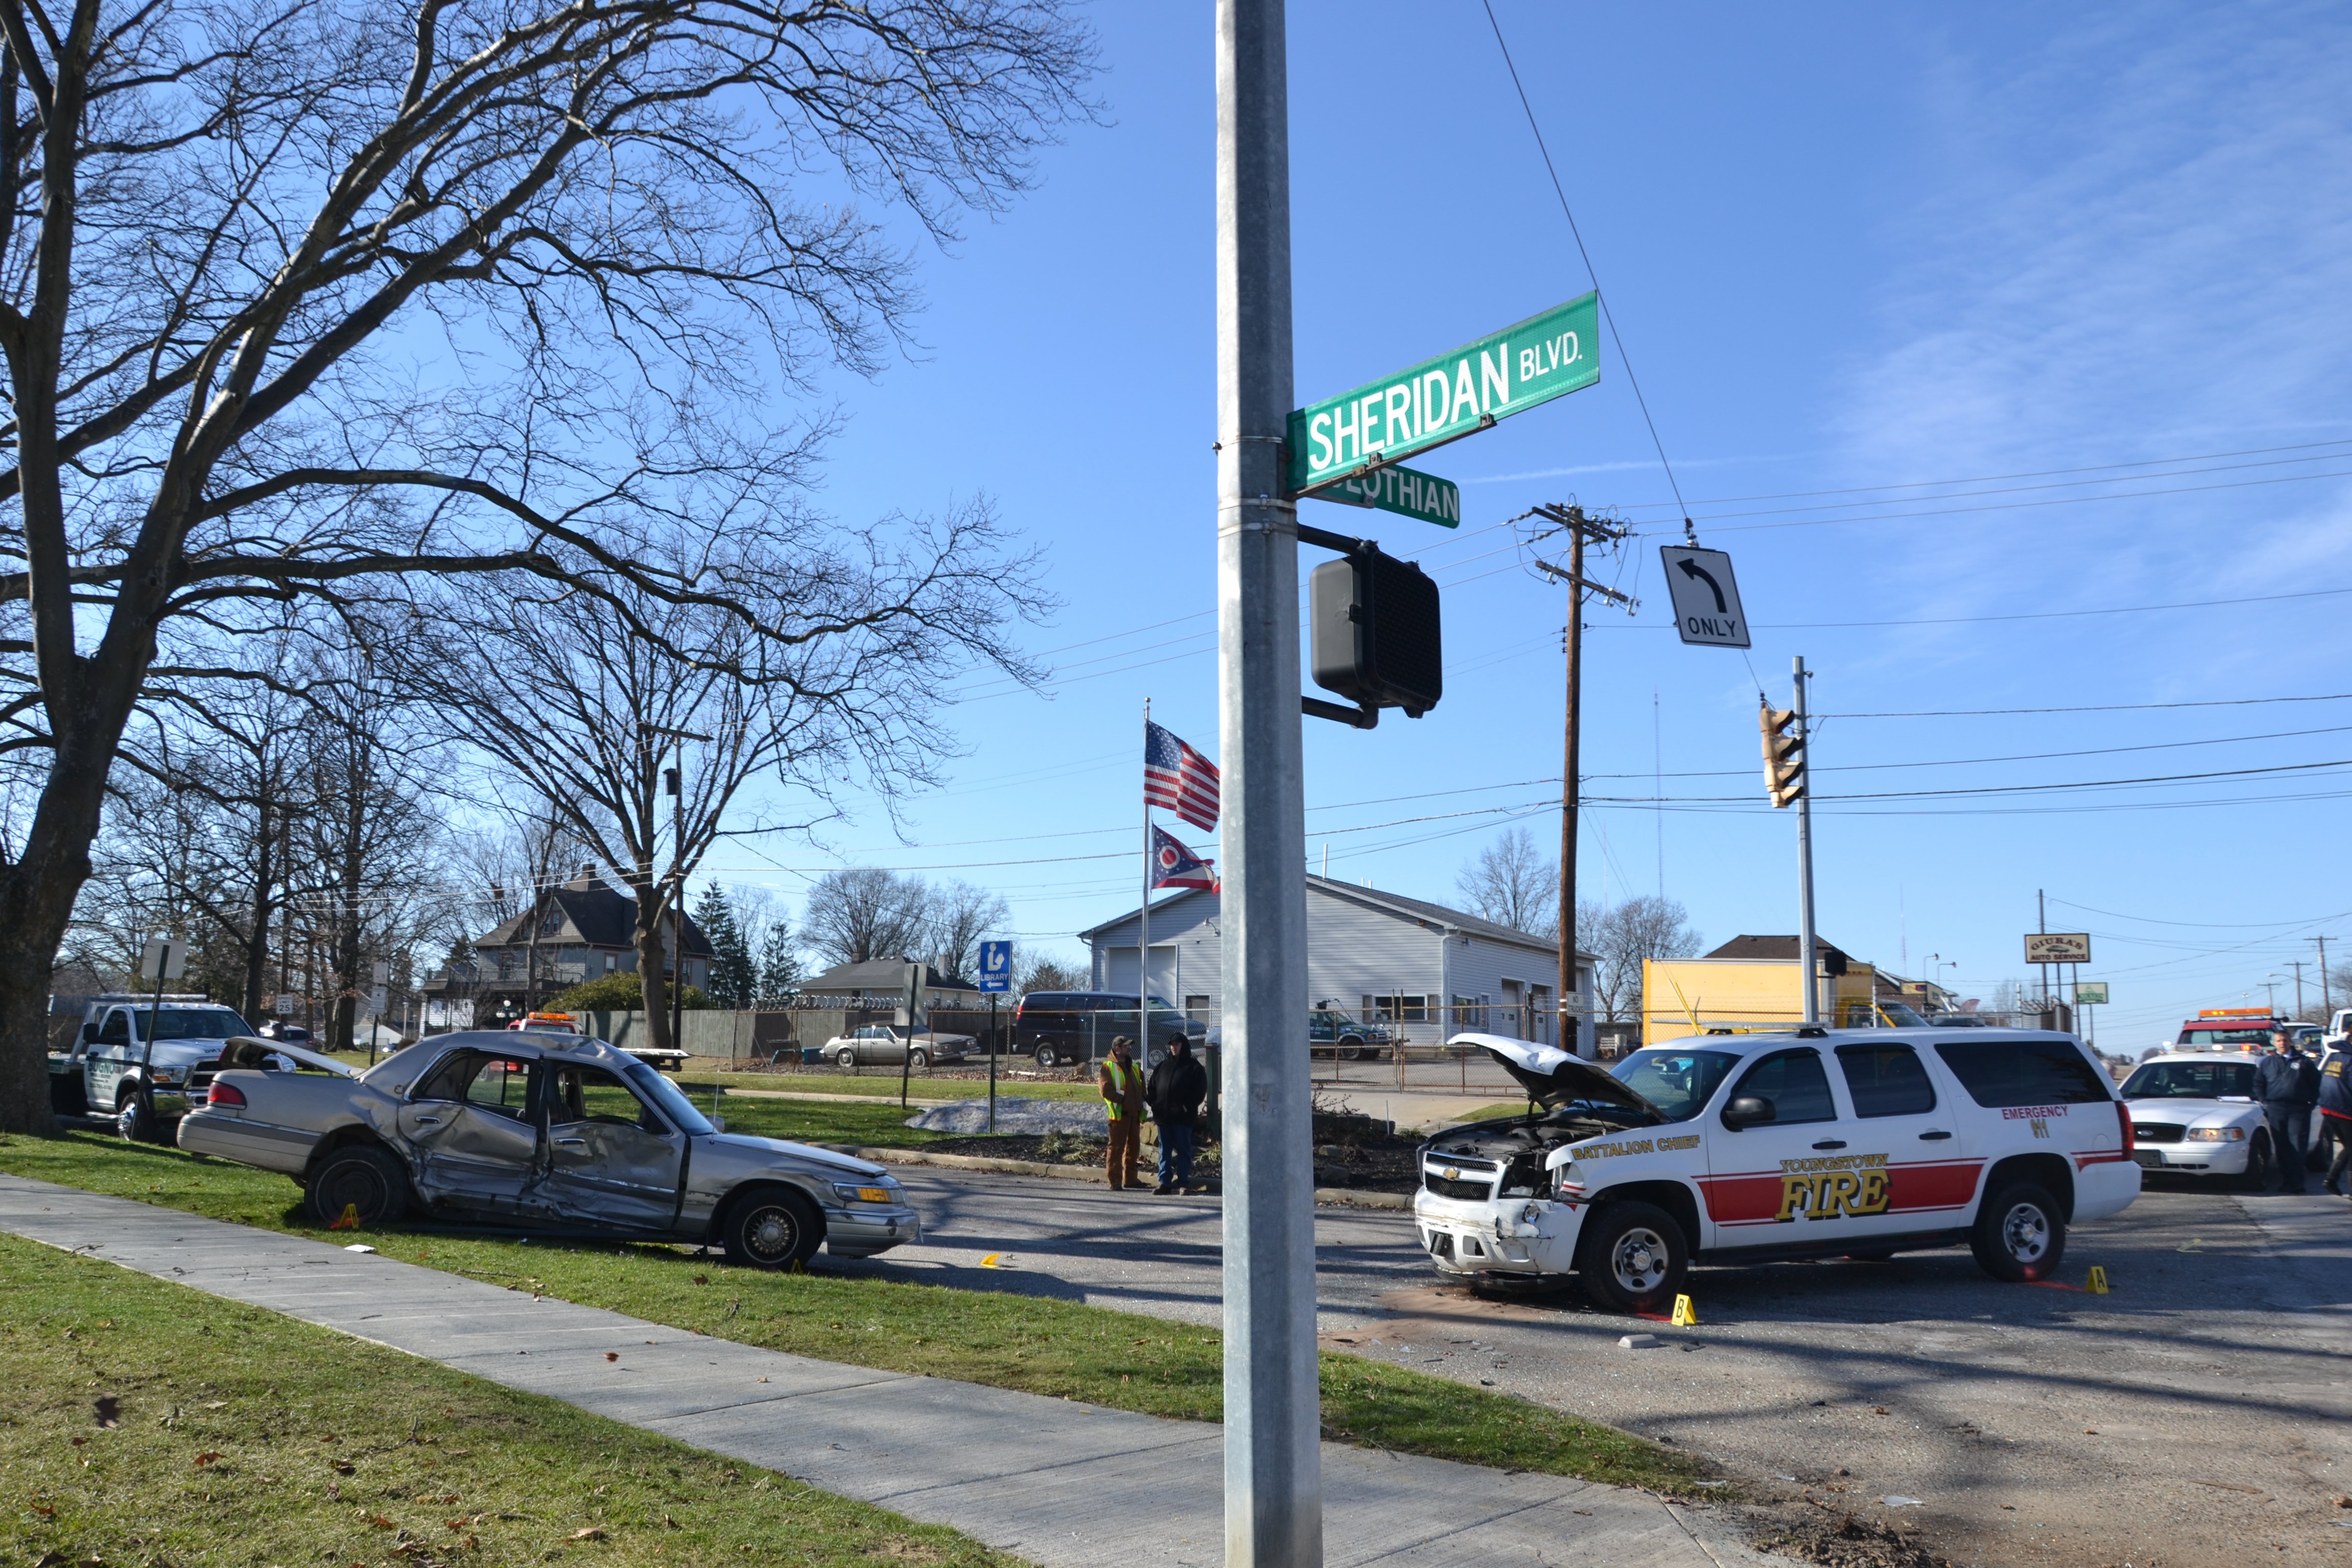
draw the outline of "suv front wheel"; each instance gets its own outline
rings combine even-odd
[[[1609,1204],[1587,1221],[1579,1252],[1578,1273],[1588,1295],[1603,1308],[1623,1313],[1655,1312],[1670,1307],[1684,1280],[1688,1264],[1689,1246],[1680,1225],[1662,1207],[1638,1200]]]
[[[2062,1260],[2065,1244],[2065,1224],[2059,1205],[2042,1187],[2029,1181],[2008,1182],[1990,1194],[1980,1208],[1970,1236],[1971,1251],[1980,1267],[1995,1279],[2012,1283],[2037,1281],[2053,1277]]]

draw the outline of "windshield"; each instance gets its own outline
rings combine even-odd
[[[2270,1037],[2269,1027],[2227,1028],[2200,1028],[2191,1026],[2183,1028],[2176,1044],[2186,1046],[2211,1047],[2229,1046],[2268,1047]]]
[[[2154,1062],[2141,1067],[2126,1081],[2121,1092],[2124,1099],[2216,1099],[2225,1096],[2252,1097],[2257,1066],[2252,1061]]]
[[[707,1136],[718,1131],[691,1103],[674,1082],[644,1062],[634,1062],[624,1070],[628,1079],[651,1100],[674,1124],[688,1134]]]
[[[1657,1047],[1640,1050],[1615,1065],[1612,1074],[1654,1106],[1671,1121],[1686,1121],[1699,1113],[1740,1058],[1728,1052]]]
[[[1888,1000],[1878,1004],[1879,1010],[1889,1026],[1903,1027],[1926,1026],[1926,1021],[1919,1014],[1906,1004],[1899,1001]]]
[[[255,1032],[239,1016],[226,1008],[197,1009],[164,1007],[154,1014],[153,1037],[159,1040],[182,1039],[226,1039],[236,1036],[252,1036]],[[146,1037],[150,1016],[143,1008],[134,1016],[140,1037]]]

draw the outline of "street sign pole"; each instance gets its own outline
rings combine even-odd
[[[1802,1022],[1809,1026],[1820,1023],[1819,987],[1816,976],[1817,952],[1812,858],[1810,825],[1811,789],[1809,783],[1798,798],[1801,917],[1800,960],[1803,989]],[[1801,655],[1792,658],[1795,724],[1809,780],[1815,768],[1810,742],[1807,692],[1809,678]]]
[[[1227,1568],[1320,1568],[1322,1546],[1308,1057],[1297,1037],[1307,1013],[1297,512],[1282,464],[1286,418],[1294,405],[1284,0],[1217,0],[1216,228],[1219,671],[1226,870],[1221,908],[1223,1010],[1223,1274],[1224,1561]]]

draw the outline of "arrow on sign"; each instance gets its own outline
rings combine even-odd
[[[1727,605],[1722,587],[1714,575],[1697,565],[1693,559],[1685,557],[1677,563],[1679,569],[1693,580],[1704,581],[1713,594],[1717,613],[1727,613]]]

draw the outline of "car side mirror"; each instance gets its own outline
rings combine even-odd
[[[1771,1123],[1777,1120],[1777,1110],[1770,1101],[1756,1096],[1740,1096],[1730,1100],[1722,1112],[1721,1120],[1726,1127],[1734,1131],[1742,1131],[1750,1126]]]
[[[80,1038],[84,1044],[95,1044],[98,1040],[101,1025],[96,1022],[87,1022],[81,1026]]]
[[[726,1129],[726,1119],[722,1116],[711,1116],[707,1118],[716,1131],[723,1133]]]

